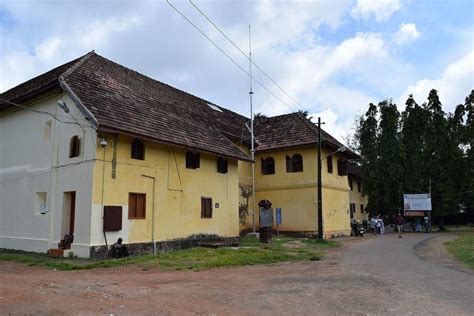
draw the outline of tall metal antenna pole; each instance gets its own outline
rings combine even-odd
[[[256,202],[255,173],[255,161],[254,163],[255,158],[254,137],[254,126],[253,103],[253,90],[252,85],[253,81],[252,72],[252,63],[251,40],[251,27],[249,24],[249,63],[250,83],[249,100],[250,104],[251,132],[251,157],[253,161],[252,164],[252,186],[253,208],[253,233],[257,232],[256,231]]]
[[[322,118],[318,117],[318,142],[317,165],[317,210],[318,232],[318,239],[322,240],[324,236],[323,231],[322,197],[322,189],[321,160],[321,119]]]

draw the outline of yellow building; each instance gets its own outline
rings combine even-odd
[[[0,247],[43,252],[57,247],[83,257],[105,255],[106,246],[122,238],[132,252],[137,253],[196,246],[203,241],[229,240],[234,242],[239,236],[238,202],[239,198],[238,161],[250,161],[249,157],[228,138],[240,134],[240,123],[237,128],[233,117],[241,117],[223,108],[135,72],[92,52],[30,80],[1,94],[0,109],[0,196]]]
[[[348,164],[348,180],[350,191],[350,215],[351,221],[355,220],[361,222],[369,219],[369,214],[366,213],[365,208],[367,205],[368,200],[366,195],[363,194],[363,178],[362,173],[358,167],[353,164]]]
[[[256,200],[270,200],[274,209],[282,208],[282,223],[278,228],[282,232],[303,233],[313,235],[318,229],[317,212],[317,151],[318,131],[316,126],[301,113],[293,113],[272,117],[260,117],[255,121],[256,129]],[[322,169],[323,233],[326,238],[350,234],[349,199],[349,190],[346,163],[348,159],[357,159],[357,155],[348,149],[340,153],[335,151],[345,146],[322,130]],[[249,179],[249,168],[241,168],[240,179]],[[246,230],[253,227],[253,217],[250,213],[246,220]],[[250,165],[245,162],[239,162],[239,165]],[[255,221],[258,228],[258,214]],[[272,229],[277,229],[276,222]]]
[[[0,94],[0,241],[0,247],[41,252],[59,247],[82,257],[105,256],[107,247],[121,237],[133,253],[182,248],[197,245],[203,241],[224,240],[233,241],[238,238],[240,230],[251,227],[254,213],[258,224],[258,212],[253,212],[252,182],[248,118],[133,71],[91,52]],[[317,128],[303,114],[293,113],[269,118],[262,117],[255,122],[256,132],[256,200],[270,200],[275,208],[282,207],[283,221],[280,231],[314,233],[317,229],[316,184]],[[329,155],[343,145],[323,131],[323,224],[326,237],[349,234],[349,190],[345,160],[358,157],[350,151]]]

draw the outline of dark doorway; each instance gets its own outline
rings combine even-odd
[[[76,192],[74,191],[72,192],[70,192],[70,214],[69,229],[69,233],[70,235],[74,235],[75,214],[76,196]]]

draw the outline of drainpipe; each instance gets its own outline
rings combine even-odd
[[[102,146],[103,148],[103,169],[102,186],[101,199],[102,211],[103,209],[102,216],[102,220],[104,220],[105,211],[104,202],[104,198],[105,178],[105,173],[106,153],[106,148],[107,144],[106,144]],[[105,242],[106,248],[106,252],[108,258],[109,253],[108,244],[105,229],[104,225],[102,225],[103,229],[103,234]]]
[[[152,203],[152,227],[152,234],[153,252],[155,256],[157,252],[156,248],[155,229],[155,217],[154,219],[155,211],[155,185],[156,179],[155,177],[142,174],[143,177],[148,178],[153,180],[153,184]]]

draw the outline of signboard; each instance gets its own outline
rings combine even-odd
[[[281,208],[276,208],[276,223],[277,225],[281,225],[282,221],[282,212]]]
[[[260,227],[272,227],[273,225],[273,209],[271,208],[265,208],[261,207],[260,210]]]
[[[425,212],[426,211],[405,211],[404,214],[404,216],[421,217],[423,217]]]
[[[430,194],[404,194],[404,210],[407,211],[432,211],[431,198]]]

